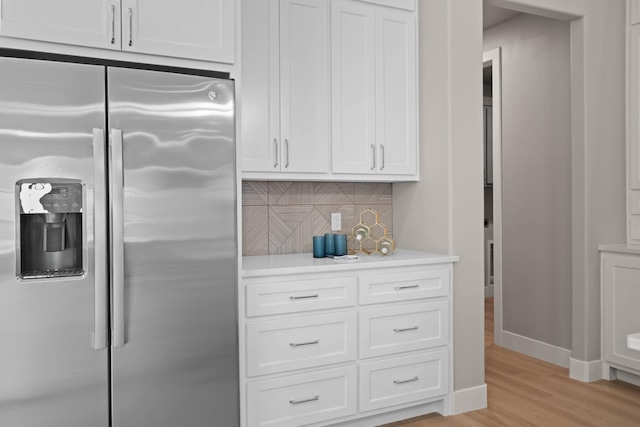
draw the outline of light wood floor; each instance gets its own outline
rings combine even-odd
[[[640,388],[620,381],[601,381],[585,383],[570,379],[566,369],[493,345],[493,297],[485,302],[485,379],[488,386],[488,408],[455,416],[445,417],[435,414],[391,424],[385,427],[419,427],[442,426],[452,427],[503,426],[528,426],[633,427],[640,427]]]

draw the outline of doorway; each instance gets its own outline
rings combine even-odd
[[[492,84],[491,104],[493,109],[491,156],[493,171],[492,195],[494,271],[495,343],[515,351],[569,368],[572,340],[572,179],[571,47],[570,26],[567,22],[523,13],[485,31],[483,64],[491,68]]]

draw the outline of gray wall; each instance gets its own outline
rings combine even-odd
[[[571,127],[570,28],[568,22],[524,14],[485,31],[483,46],[485,52],[501,46],[502,70],[502,99],[503,259],[502,303],[503,307],[503,327],[505,331],[570,350],[572,341],[571,334],[572,285],[571,280]]]
[[[416,183],[400,183],[393,186],[394,216],[394,238],[404,248],[459,255],[461,261],[454,266],[453,280],[454,318],[454,390],[470,389],[484,384],[484,351],[483,328],[484,311],[483,240],[484,236],[483,221],[482,80],[482,2],[475,0],[420,0],[419,25],[419,37],[420,181]]]
[[[482,27],[481,2],[474,0],[420,0],[420,89],[420,183],[393,184],[394,236],[406,248],[456,254],[461,257],[454,270],[454,389],[458,391],[484,385],[482,203],[482,120],[481,116],[482,88],[480,76],[482,65]],[[494,5],[518,9],[527,12],[553,11],[547,15],[571,21],[572,57],[572,171],[572,356],[579,361],[598,360],[600,352],[599,243],[625,242],[624,118],[625,114],[624,91],[625,49],[624,0],[491,0]]]

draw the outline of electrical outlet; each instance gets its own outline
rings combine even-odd
[[[337,212],[339,213],[332,213],[331,216],[331,230],[333,231],[337,231],[341,230],[341,213]]]

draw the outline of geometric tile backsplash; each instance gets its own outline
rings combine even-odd
[[[392,187],[390,183],[319,182],[242,181],[242,242],[244,256],[312,252],[312,236],[331,232],[330,220],[332,212],[340,212],[342,217],[342,230],[336,232],[350,235],[353,226],[359,222],[360,214],[367,209],[372,209],[380,214],[380,222],[388,227],[388,237],[392,236],[393,213],[392,208]]]

